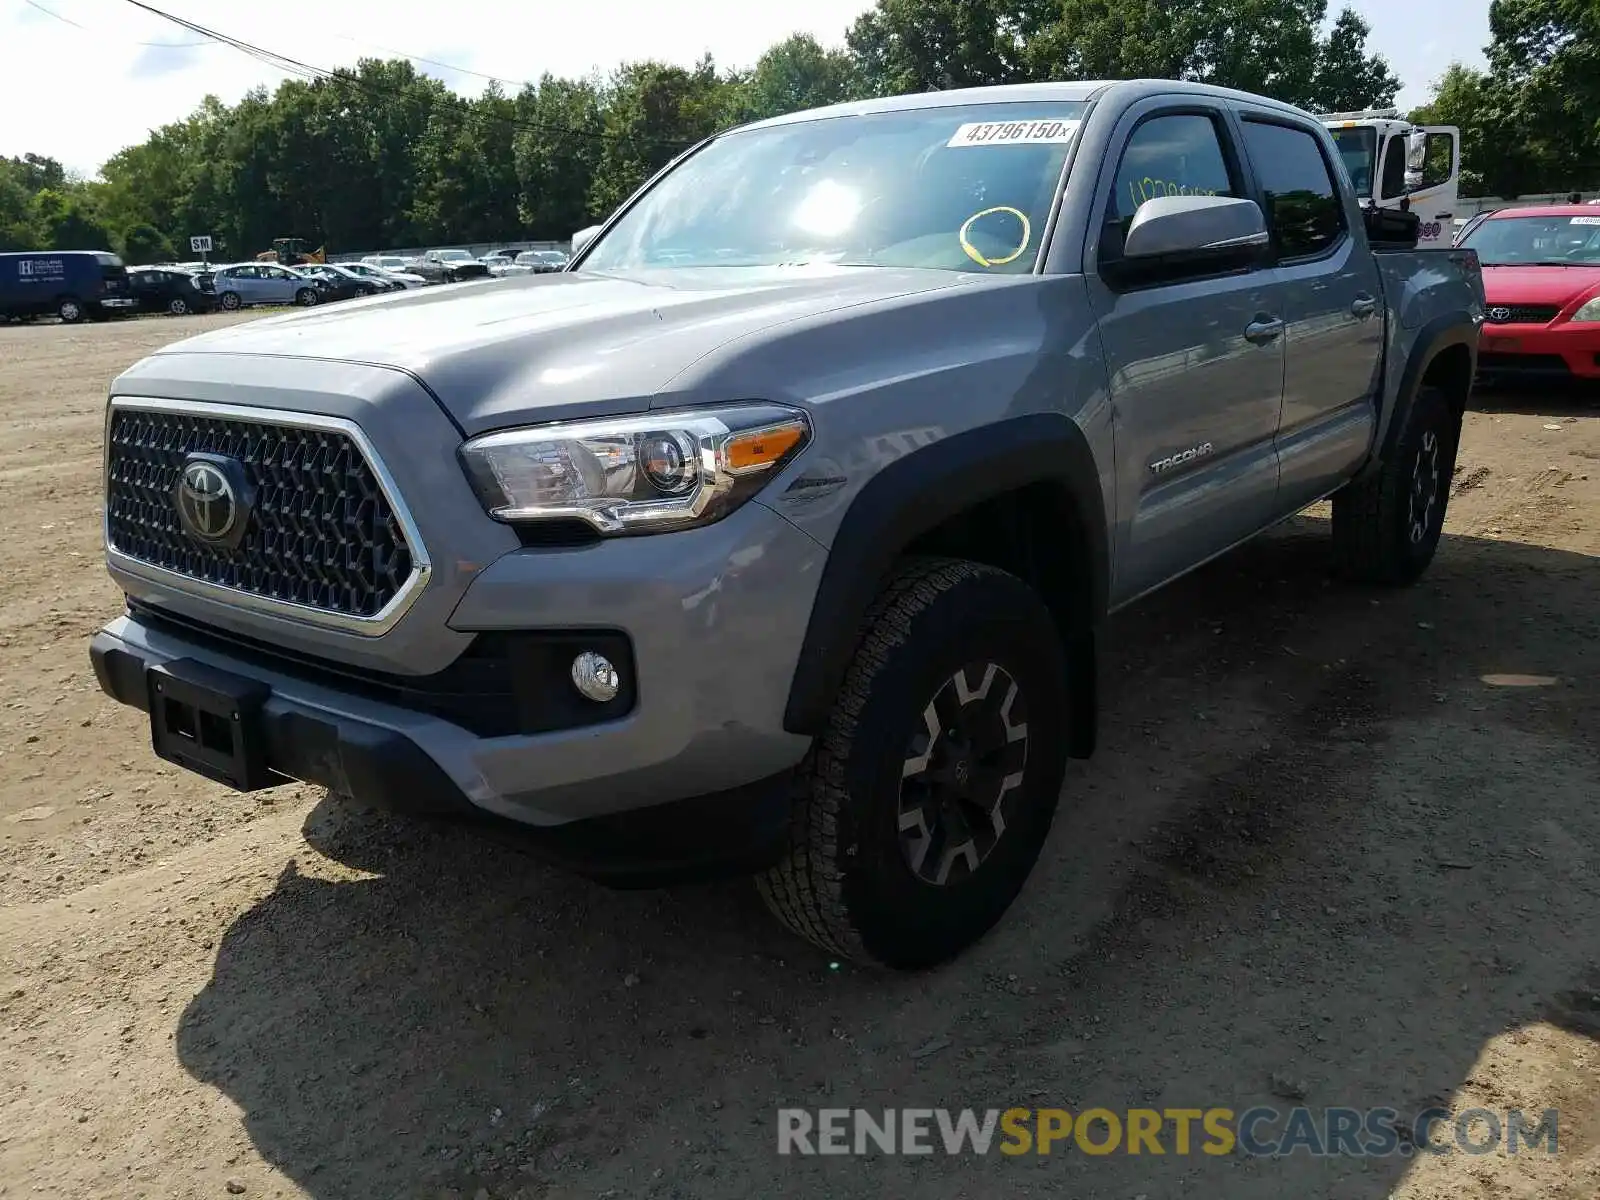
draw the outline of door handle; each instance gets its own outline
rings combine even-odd
[[[1354,316],[1364,320],[1372,316],[1376,308],[1376,300],[1372,297],[1362,294],[1355,299],[1351,306],[1351,311]]]
[[[1282,332],[1284,328],[1284,323],[1281,319],[1273,318],[1255,320],[1245,327],[1245,336],[1247,340],[1259,345],[1264,345],[1276,339]]]

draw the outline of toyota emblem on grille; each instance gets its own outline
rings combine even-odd
[[[175,496],[179,521],[186,533],[198,541],[230,547],[237,544],[248,515],[248,499],[240,466],[236,461],[219,456],[194,454],[187,458],[180,473]]]
[[[1491,320],[1497,322],[1505,322],[1509,320],[1512,314],[1512,310],[1508,307],[1502,306],[1495,306],[1488,309],[1488,315]]]

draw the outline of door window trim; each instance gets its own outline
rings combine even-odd
[[[1284,256],[1272,212],[1266,200],[1266,191],[1258,173],[1251,173],[1255,189],[1253,197],[1265,216],[1271,236],[1270,266],[1292,266],[1315,263],[1333,257],[1352,240],[1349,216],[1346,207],[1346,194],[1339,181],[1347,176],[1336,172],[1323,139],[1327,133],[1319,125],[1315,127],[1286,115],[1262,110],[1240,108],[1238,112],[1244,154],[1249,155],[1249,143],[1243,126],[1252,123],[1279,127],[1308,136],[1316,147],[1335,197],[1340,223],[1340,233],[1329,245],[1314,253],[1291,256]]]
[[[1093,274],[1112,292],[1120,294],[1180,286],[1216,278],[1228,278],[1258,271],[1266,264],[1261,262],[1225,270],[1203,271],[1145,282],[1115,284],[1103,274],[1101,249],[1104,229],[1123,159],[1132,140],[1146,123],[1159,118],[1174,116],[1201,116],[1211,122],[1230,182],[1230,187],[1239,197],[1255,199],[1254,181],[1248,161],[1235,141],[1235,132],[1225,105],[1199,97],[1152,96],[1153,106],[1134,117],[1124,136],[1113,135],[1114,151],[1103,155],[1083,251],[1085,271]]]

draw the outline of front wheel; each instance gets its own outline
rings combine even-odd
[[[306,307],[312,307],[319,303],[319,297],[316,291],[311,288],[302,288],[296,294],[296,303],[301,306]]]
[[[68,324],[75,324],[84,320],[86,314],[82,303],[75,297],[68,296],[60,298],[57,305],[56,314],[61,322]]]
[[[925,968],[953,957],[988,931],[1009,908],[1031,871],[1051,825],[1065,768],[1068,704],[1066,658],[1054,620],[1036,593],[1019,579],[994,568],[958,559],[912,559],[890,579],[869,613],[829,725],[800,768],[786,852],[757,882],[766,904],[785,925],[833,955],[899,969]]]
[[[1444,392],[1435,387],[1420,388],[1406,418],[1406,425],[1392,455],[1372,477],[1350,484],[1334,495],[1332,519],[1335,557],[1340,573],[1355,581],[1391,585],[1407,585],[1419,578],[1431,562],[1441,538],[1460,438],[1461,420]]]

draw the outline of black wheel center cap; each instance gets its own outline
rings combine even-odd
[[[951,764],[951,778],[958,789],[967,789],[971,784],[972,767],[970,757],[964,753],[955,757]]]

